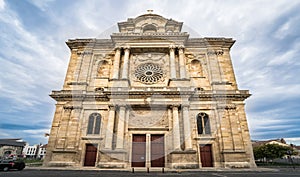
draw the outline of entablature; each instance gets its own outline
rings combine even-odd
[[[246,99],[251,95],[248,90],[230,90],[232,91],[224,90],[198,90],[193,88],[187,87],[182,88],[167,88],[169,89],[163,88],[133,88],[129,89],[125,88],[105,88],[97,89],[93,93],[92,91],[70,90],[52,91],[50,96],[57,101],[70,101],[74,100],[85,101],[91,100],[104,101],[108,101],[111,99],[141,99],[141,98],[145,99],[151,97],[159,99],[170,98],[182,98],[189,99],[189,101],[195,101],[224,100],[226,99],[238,101],[242,101]]]

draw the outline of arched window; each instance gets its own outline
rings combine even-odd
[[[152,25],[153,24],[150,24],[146,25],[143,29],[143,33],[153,33],[157,32],[157,30],[156,26]]]
[[[209,116],[205,113],[199,113],[197,116],[197,126],[198,134],[211,134],[210,125]]]
[[[101,119],[101,115],[98,113],[93,113],[89,116],[88,123],[87,134],[99,134],[100,132]]]

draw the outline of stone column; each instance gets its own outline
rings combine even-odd
[[[117,138],[116,149],[123,149],[124,145],[123,147],[124,141],[124,124],[126,113],[125,115],[126,108],[123,104],[122,106],[120,106],[119,110],[118,125],[117,134]]]
[[[175,46],[170,46],[170,78],[172,79],[176,79],[176,73],[175,58]]]
[[[115,112],[115,107],[111,106],[110,106],[109,115],[107,125],[105,139],[105,148],[108,149],[112,149],[113,133],[114,126]]]
[[[123,79],[127,79],[128,77],[128,66],[129,62],[130,48],[128,47],[123,48],[125,49],[124,61],[123,65],[122,78]]]
[[[180,143],[180,127],[179,120],[178,109],[178,105],[174,105],[172,106],[173,122],[173,142],[174,150],[178,151],[181,150]]]
[[[185,150],[192,150],[191,131],[190,125],[189,112],[189,107],[187,106],[182,106],[183,115],[184,131],[185,148]]]
[[[146,161],[146,167],[151,167],[151,134],[147,133],[146,136],[146,157],[144,157]]]
[[[186,68],[184,54],[184,47],[182,46],[180,46],[179,51],[179,57],[180,73],[180,77],[181,79],[185,79],[186,77]]]
[[[121,56],[120,48],[116,48],[115,51],[116,49],[115,53],[113,67],[113,75],[112,79],[119,79],[119,75],[120,61],[120,54]]]

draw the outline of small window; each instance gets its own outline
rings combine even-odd
[[[87,134],[98,134],[100,133],[101,119],[101,115],[98,113],[93,113],[89,116],[88,123]]]
[[[157,32],[157,30],[156,26],[155,26],[151,24],[147,25],[143,28],[143,33],[153,33]]]
[[[197,126],[198,134],[211,134],[210,125],[209,116],[205,113],[199,113],[197,116]]]

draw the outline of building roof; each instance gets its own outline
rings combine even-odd
[[[255,147],[267,144],[273,144],[275,142],[279,144],[282,144],[287,145],[285,140],[282,138],[278,139],[272,139],[268,140],[256,141],[252,141],[252,146]]]
[[[294,146],[295,149],[300,150],[300,146]]]
[[[18,146],[20,147],[25,146],[26,142],[25,142],[21,139],[0,139],[0,145],[5,145],[14,146]]]
[[[47,144],[43,144],[45,145],[41,145],[40,148],[47,148]]]

